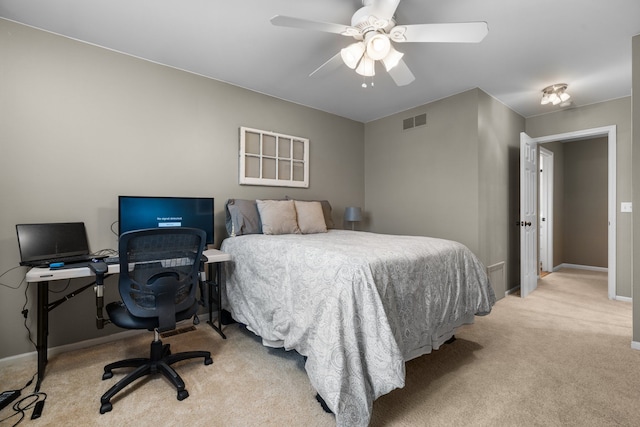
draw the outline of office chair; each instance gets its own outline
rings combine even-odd
[[[200,259],[204,248],[206,233],[202,230],[190,228],[171,227],[153,229],[137,230],[121,234],[119,242],[119,260],[120,264],[119,291],[122,301],[109,303],[106,308],[110,321],[120,327],[128,329],[146,329],[154,332],[154,339],[151,345],[149,358],[128,359],[109,364],[104,367],[103,380],[111,378],[113,369],[128,367],[136,368],[110,388],[101,398],[101,414],[112,410],[111,398],[120,391],[138,378],[160,372],[177,388],[177,400],[183,400],[189,396],[183,380],[170,365],[182,360],[203,357],[205,366],[213,363],[209,351],[194,351],[171,354],[169,344],[163,345],[159,333],[175,329],[177,322],[193,317],[199,308],[196,293],[199,279]]]

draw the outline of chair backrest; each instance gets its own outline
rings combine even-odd
[[[200,229],[180,227],[168,227],[130,231],[122,234],[119,241],[119,255],[120,265],[119,288],[120,296],[128,311],[134,316],[147,318],[158,317],[158,328],[160,332],[176,328],[176,314],[195,306],[199,278],[200,262],[206,239],[206,233]]]

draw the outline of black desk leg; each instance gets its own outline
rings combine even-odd
[[[37,381],[35,391],[38,392],[44,375],[48,359],[47,355],[48,343],[48,284],[47,280],[42,282],[38,282],[37,289],[37,337],[36,346],[38,362],[38,366]]]
[[[210,279],[214,280],[207,280],[208,290],[208,297],[209,319],[208,324],[221,335],[223,339],[227,339],[225,335],[222,331],[221,316],[221,289],[224,278],[224,270],[221,262],[217,262],[219,263],[209,264],[210,267],[209,272],[211,273],[212,266],[215,270],[215,272]],[[214,292],[215,292],[217,316],[217,326],[213,320],[213,304]]]

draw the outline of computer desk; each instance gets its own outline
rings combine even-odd
[[[38,373],[35,391],[39,391],[48,360],[48,312],[57,306],[49,307],[48,285],[50,281],[71,279],[76,278],[95,277],[94,273],[87,267],[49,270],[49,268],[33,268],[26,273],[26,281],[30,283],[37,283],[37,333],[36,342]],[[206,299],[209,311],[209,324],[225,339],[227,338],[222,331],[220,314],[221,310],[221,291],[225,278],[222,263],[231,260],[231,255],[215,249],[207,249],[203,253],[207,259],[205,263],[208,267],[211,280],[205,280],[207,291]],[[108,264],[108,271],[104,276],[120,273],[120,264]],[[213,320],[213,295],[215,291],[217,310],[217,326]]]

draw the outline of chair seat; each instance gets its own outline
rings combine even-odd
[[[106,310],[112,323],[122,328],[129,329],[146,329],[152,331],[159,326],[159,321],[158,317],[154,317],[146,318],[134,316],[127,310],[123,302],[119,301],[117,302],[113,302],[106,305]],[[191,318],[198,311],[198,302],[196,301],[192,306],[187,309],[180,312],[176,313],[176,322]]]

